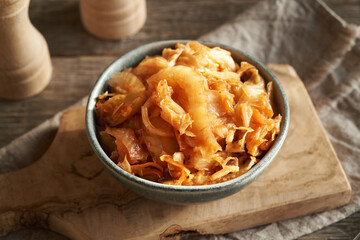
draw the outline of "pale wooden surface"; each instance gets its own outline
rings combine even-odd
[[[340,164],[321,125],[304,85],[290,66],[273,64],[269,66],[281,82],[288,96],[291,115],[288,136],[278,155],[267,171],[248,187],[238,193],[227,198],[207,203],[182,206],[170,205],[141,198],[124,187],[104,168],[93,152],[87,140],[84,119],[85,111],[83,107],[72,109],[64,114],[57,135],[46,153],[35,163],[21,170],[0,175],[0,187],[2,194],[0,201],[0,235],[30,224],[35,224],[47,227],[72,239],[100,239],[105,236],[109,239],[157,239],[161,236],[167,239],[174,239],[183,233],[191,231],[203,234],[214,234],[231,232],[329,209],[346,204],[351,198],[351,189]],[[309,126],[306,122],[313,122]]]
[[[34,27],[31,23],[28,16],[29,0],[9,0],[0,2],[0,91],[0,97],[10,99],[21,99],[38,94],[47,86],[50,80],[52,69],[48,47],[44,38]]]
[[[194,1],[186,0],[147,0],[148,15],[147,21],[143,29],[137,34],[130,38],[119,41],[102,41],[88,34],[81,24],[77,0],[62,1],[58,0],[45,1],[39,0],[31,0],[30,13],[30,19],[45,37],[48,42],[54,65],[56,65],[51,83],[40,95],[21,101],[11,102],[0,99],[0,147],[6,145],[12,140],[36,126],[54,114],[70,105],[89,92],[93,83],[102,70],[116,57],[141,44],[157,40],[182,38],[195,39],[228,21],[258,1],[252,0],[198,0]],[[360,214],[359,212],[346,219],[300,239],[304,240],[341,239],[353,239],[360,230]],[[360,24],[360,0],[324,0],[331,8],[348,22]]]

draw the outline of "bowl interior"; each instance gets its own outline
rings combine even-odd
[[[246,173],[238,177],[228,181],[211,185],[193,186],[180,186],[168,185],[150,181],[130,174],[116,165],[106,154],[103,150],[97,138],[96,129],[96,123],[95,106],[97,97],[106,90],[109,90],[109,86],[106,83],[114,72],[119,72],[126,68],[132,67],[137,65],[147,56],[160,55],[163,48],[174,47],[176,43],[185,43],[191,40],[171,40],[156,42],[144,45],[129,52],[116,60],[109,66],[105,70],[100,76],[95,85],[89,97],[86,109],[86,125],[88,137],[91,145],[93,149],[104,165],[118,178],[126,181],[130,181],[136,185],[146,185],[146,188],[174,192],[180,192],[205,191],[226,188],[239,184],[247,185],[258,177],[268,166],[279,150],[287,134],[289,122],[289,108],[284,90],[279,81],[271,71],[267,67],[257,60],[241,51],[221,44],[199,41],[201,43],[211,47],[217,46],[230,51],[236,62],[245,61],[249,62],[257,68],[264,79],[266,83],[272,80],[273,84],[275,106],[276,104],[278,112],[282,115],[281,129],[277,138],[272,146],[259,163],[254,166]]]

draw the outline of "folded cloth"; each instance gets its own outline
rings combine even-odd
[[[359,27],[345,22],[327,7],[322,1],[305,0],[265,0],[240,15],[235,19],[201,38],[205,40],[223,43],[242,50],[264,62],[285,63],[292,65],[303,80],[315,105],[316,109],[349,179],[353,190],[353,196],[350,204],[328,211],[307,216],[278,222],[260,227],[222,235],[197,236],[197,239],[293,239],[316,230],[340,220],[355,212],[360,210],[360,179],[357,175],[360,171],[360,159],[357,157],[360,153],[360,104],[360,52]],[[59,124],[60,113],[54,117],[0,150],[0,171],[10,171],[29,164],[36,159],[47,147]],[[27,234],[26,240],[38,236],[45,236],[44,233],[39,234],[40,230],[32,231],[23,230],[17,233],[9,235],[1,239],[18,239]],[[77,105],[84,105],[87,98],[83,98]],[[59,235],[55,239],[62,239]]]

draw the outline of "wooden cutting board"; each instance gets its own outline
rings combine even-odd
[[[52,230],[74,239],[177,239],[184,234],[195,233],[226,233],[325,210],[349,203],[351,196],[351,188],[342,168],[319,120],[305,88],[292,67],[285,65],[268,65],[282,83],[287,94],[291,111],[290,128],[287,138],[279,154],[265,173],[249,186],[238,193],[224,199],[206,203],[182,206],[165,204],[145,199],[126,189],[105,170],[91,149],[86,136],[84,118],[85,111],[84,107],[72,109],[63,114],[58,132],[48,151],[34,164],[17,171],[0,175],[0,236],[22,227],[38,225]]]

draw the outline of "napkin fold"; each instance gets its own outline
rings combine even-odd
[[[360,210],[360,161],[358,157],[360,153],[360,79],[360,29],[357,25],[348,24],[338,16],[321,1],[305,0],[265,0],[244,12],[232,21],[205,35],[201,39],[225,44],[242,50],[264,62],[291,64],[295,69],[307,88],[322,122],[353,188],[353,196],[350,204],[328,211],[307,216],[278,222],[255,228],[223,235],[217,235],[197,236],[196,239],[293,239],[314,231],[340,220],[355,212]],[[52,118],[37,127],[0,150],[0,172],[12,171],[30,164],[38,158],[48,147],[57,130],[61,113],[58,113]],[[25,240],[47,235],[41,230],[22,230],[0,239],[18,239],[26,235]],[[86,97],[79,101],[76,105],[85,105]],[[62,239],[60,235],[55,239]]]

